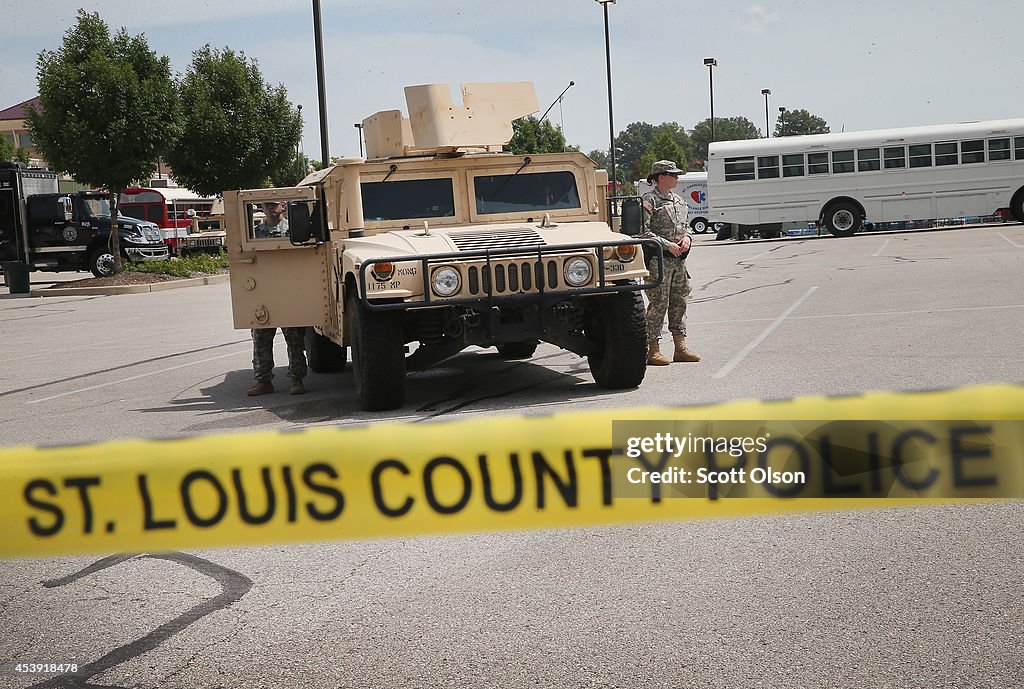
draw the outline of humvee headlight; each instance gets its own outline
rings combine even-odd
[[[618,259],[624,263],[628,263],[632,261],[636,255],[637,251],[637,246],[634,244],[629,244],[625,245],[622,245],[615,247],[615,252]]]
[[[388,262],[377,262],[372,265],[371,273],[375,280],[382,282],[386,282],[393,276],[395,269],[394,263]]]
[[[570,286],[577,287],[583,286],[589,282],[592,274],[591,263],[585,259],[580,257],[571,259],[565,263],[564,269],[564,273],[566,281]]]
[[[461,286],[461,277],[458,271],[449,266],[437,268],[432,274],[432,286],[435,293],[440,296],[444,297],[448,297],[452,296],[458,292]]]

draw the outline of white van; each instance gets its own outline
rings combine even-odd
[[[694,233],[702,234],[710,230],[708,206],[708,195],[707,172],[689,172],[679,177],[678,184],[674,190],[687,203],[689,211],[688,216],[690,226]],[[638,195],[642,196],[653,189],[654,185],[644,180],[640,180],[635,183]]]

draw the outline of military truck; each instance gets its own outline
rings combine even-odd
[[[641,290],[651,288],[638,238],[640,219],[638,199],[622,204],[621,233],[610,230],[606,173],[580,152],[515,156],[500,149],[512,136],[511,121],[538,110],[532,83],[462,85],[463,106],[454,106],[447,84],[409,87],[404,90],[411,118],[397,110],[379,112],[362,121],[368,158],[345,158],[303,180],[297,187],[226,192],[224,201],[235,328],[307,326],[307,353],[311,368],[318,372],[341,371],[351,355],[355,391],[363,410],[394,409],[404,404],[406,372],[428,369],[472,345],[496,348],[505,358],[529,359],[541,340],[586,357],[596,383],[603,388],[632,388],[642,383],[646,365],[646,333]],[[286,204],[287,217],[268,232],[266,204]]]
[[[58,192],[57,174],[48,170],[27,167],[20,163],[0,163],[0,262],[22,262],[35,271],[89,270],[97,277],[114,274],[114,258],[110,248],[111,224],[109,200],[106,193],[93,191]],[[122,255],[126,260],[141,261],[168,259],[169,253],[154,223],[119,215],[117,224]]]

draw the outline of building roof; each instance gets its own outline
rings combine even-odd
[[[37,111],[41,109],[39,104],[40,98],[37,96],[23,102],[0,111],[0,121],[7,120],[23,120],[26,116],[26,109],[30,106]]]

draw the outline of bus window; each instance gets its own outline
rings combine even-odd
[[[884,169],[899,169],[906,168],[906,151],[904,147],[899,146],[897,147],[886,147],[884,150]]]
[[[828,152],[821,152],[819,153],[812,153],[808,154],[808,175],[824,174],[828,174]]]
[[[725,181],[742,181],[754,179],[754,156],[745,157],[725,158]]]
[[[988,153],[990,162],[1006,160],[1010,160],[1010,138],[1002,138],[989,140],[988,145]]]
[[[780,176],[779,169],[779,156],[759,156],[757,160],[758,164],[758,179],[778,178]]]
[[[965,141],[961,143],[961,162],[964,164],[981,163],[985,163],[984,140],[972,140],[970,141]]]
[[[932,157],[931,144],[909,145],[909,162],[911,168],[931,167],[932,163]]]
[[[870,148],[866,149],[860,149],[857,151],[858,171],[875,171],[880,169],[880,149],[876,148]]]
[[[957,142],[944,142],[935,144],[935,162],[936,166],[941,166],[956,165],[958,162],[957,147]]]
[[[146,220],[145,206],[134,204],[121,204],[119,207],[119,214],[141,220]]]
[[[796,177],[805,175],[804,154],[789,154],[783,156],[783,177]]]
[[[1024,137],[1014,137],[1014,146],[1015,150],[1014,159],[1017,160],[1024,160]]]
[[[834,174],[854,172],[854,150],[843,150],[841,151],[833,151],[832,156],[832,169]]]

